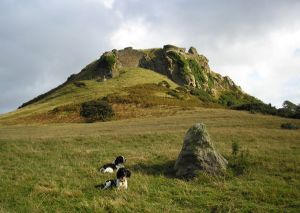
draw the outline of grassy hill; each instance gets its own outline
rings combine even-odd
[[[222,109],[211,109],[199,108],[195,110],[184,110],[168,116],[140,118],[88,124],[80,123],[35,125],[18,125],[0,126],[0,212],[188,212],[214,212],[299,212],[300,206],[300,130],[284,130],[280,128],[281,123],[292,122],[300,125],[300,121],[283,118]],[[236,175],[230,167],[224,176],[216,177],[201,174],[193,181],[187,182],[173,177],[171,170],[182,146],[184,135],[188,128],[196,122],[205,122],[218,151],[230,161],[232,160],[231,148],[232,142],[239,143],[241,151],[247,149],[249,153],[247,169],[243,175]],[[95,185],[113,177],[113,175],[97,173],[97,169],[102,163],[110,162],[119,154],[125,155],[128,160],[126,165],[132,172],[132,176],[129,180],[129,189],[121,193],[116,190],[101,191],[94,188]]]
[[[80,112],[84,103],[90,101],[103,99],[109,103],[112,107],[115,115],[114,119],[120,119],[144,116],[162,115],[166,115],[174,113],[179,110],[203,106],[210,107],[225,107],[237,104],[248,103],[260,103],[259,100],[245,93],[227,76],[223,77],[210,69],[206,57],[197,53],[196,49],[191,47],[188,52],[183,48],[176,47],[171,45],[166,45],[162,48],[158,48],[143,50],[137,50],[130,48],[126,48],[122,50],[114,50],[105,53],[98,59],[89,64],[78,73],[70,76],[67,81],[55,88],[21,105],[18,110],[4,115],[0,115],[0,123],[6,124],[31,123],[84,122],[86,119],[82,117]]]
[[[0,116],[0,123],[8,124],[46,122],[81,122],[83,121],[79,114],[80,104],[87,101],[102,98],[110,94],[117,94],[121,96],[128,94],[128,89],[138,85],[142,86],[145,85],[146,87],[150,84],[158,84],[159,82],[166,81],[170,85],[170,89],[174,89],[179,86],[167,78],[167,77],[149,70],[141,68],[124,68],[120,76],[104,81],[100,81],[97,79],[77,81],[74,83],[67,84],[44,97],[42,99],[16,111]],[[175,99],[173,96],[167,95],[164,87],[158,88],[154,96],[161,97],[161,99]],[[145,88],[144,94],[140,94],[151,100],[151,98],[147,92],[147,88]],[[122,111],[118,115],[122,117]],[[117,105],[115,107],[118,114],[118,112]]]

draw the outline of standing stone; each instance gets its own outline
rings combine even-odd
[[[197,123],[190,128],[186,134],[184,140],[183,146],[178,158],[175,164],[174,168],[177,177],[192,178],[196,176],[197,171],[201,171],[212,174],[218,174],[225,170],[227,164],[227,160],[223,157],[216,151],[207,131],[205,125],[201,123]]]

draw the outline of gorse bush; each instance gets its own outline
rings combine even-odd
[[[86,118],[88,122],[98,121],[105,121],[109,120],[114,116],[114,112],[111,106],[108,102],[101,100],[94,100],[96,101],[91,101],[83,103],[81,106],[81,108],[80,115]]]
[[[245,174],[249,169],[250,165],[250,155],[248,151],[241,151],[240,154],[236,155],[233,155],[229,160],[228,167],[232,170],[234,174],[238,176],[241,175]]]
[[[240,146],[238,142],[234,141],[232,143],[231,149],[232,148],[231,156],[229,158],[228,163],[228,167],[231,169],[235,176],[236,174],[237,176],[245,174],[249,169],[250,165],[250,155],[248,151],[241,151],[240,153]]]
[[[232,155],[236,156],[238,154],[239,150],[239,143],[235,141],[233,142],[232,143]]]
[[[281,128],[284,129],[298,129],[300,128],[296,125],[291,123],[283,123],[282,125],[281,123]]]

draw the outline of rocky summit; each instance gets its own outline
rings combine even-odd
[[[161,48],[157,48],[142,50],[133,49],[131,46],[121,50],[113,50],[105,53],[96,61],[86,67],[79,73],[70,77],[68,81],[81,80],[86,80],[96,78],[113,78],[119,76],[123,67],[139,67],[152,70],[166,76],[176,83],[182,86],[188,86],[201,89],[216,97],[219,96],[222,91],[227,91],[232,90],[241,92],[241,88],[234,83],[228,76],[223,77],[219,74],[212,71],[209,66],[207,58],[197,52],[196,48],[190,47],[188,51],[184,48],[177,47],[172,45],[166,45]]]

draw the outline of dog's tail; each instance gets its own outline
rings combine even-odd
[[[104,169],[105,170],[102,166],[99,170],[99,172],[104,173]]]
[[[95,185],[95,188],[99,189],[103,189],[105,186],[105,184],[97,184],[99,185]]]

